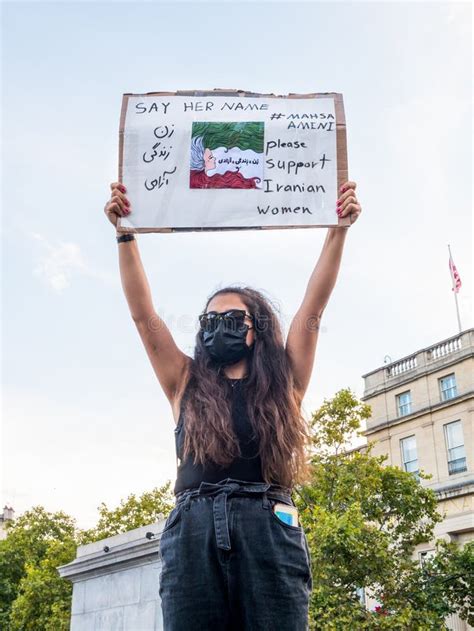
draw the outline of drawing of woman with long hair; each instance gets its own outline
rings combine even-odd
[[[193,126],[193,133],[196,129],[195,125],[200,125],[203,133],[193,136],[191,143],[190,188],[240,188],[245,189],[256,188],[261,179],[257,176],[245,178],[237,166],[237,170],[209,175],[216,167],[216,159],[210,146],[223,146],[231,149],[236,147],[238,151],[249,147],[245,146],[242,148],[232,142],[239,142],[241,134],[235,135],[235,124],[220,124],[198,123]],[[211,125],[219,129],[213,131]]]

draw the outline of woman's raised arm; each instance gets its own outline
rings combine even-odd
[[[326,238],[322,251],[309,280],[302,303],[291,323],[286,342],[286,350],[292,366],[296,386],[303,397],[311,377],[322,314],[328,302],[336,282],[340,266],[347,231],[347,227],[335,227],[328,229]],[[352,225],[356,220],[362,210],[355,196],[356,183],[348,181],[342,187],[338,215],[342,218],[350,213]]]
[[[189,365],[192,360],[178,348],[170,331],[165,323],[155,311],[149,285],[139,252],[137,239],[118,243],[119,255],[119,265],[122,285],[132,318],[135,323],[156,375],[163,390],[172,405],[177,394],[179,393]],[[111,197],[104,209],[109,220],[116,226],[118,217],[128,215],[131,211],[130,205],[125,195],[126,189],[119,182],[113,182],[111,186]]]

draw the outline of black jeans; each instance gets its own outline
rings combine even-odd
[[[287,525],[271,510],[276,501],[294,506],[289,489],[277,485],[249,482],[227,478],[216,484],[202,482],[199,489],[187,489],[176,496],[176,504],[167,519],[161,535],[160,548],[162,567],[159,577],[159,592],[163,617],[164,631],[208,631],[304,631],[308,630],[308,607],[312,584],[310,552],[303,527]]]

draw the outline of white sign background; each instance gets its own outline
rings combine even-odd
[[[277,98],[228,96],[124,95],[125,118],[123,131],[122,178],[132,210],[130,218],[120,217],[120,227],[145,231],[163,228],[183,228],[208,229],[254,227],[291,227],[337,225],[336,203],[338,198],[337,175],[336,119],[334,98]],[[258,121],[264,123],[263,178],[260,188],[245,189],[227,188],[190,188],[190,149],[193,122],[243,122]],[[217,157],[223,156],[217,147],[212,153]],[[224,170],[220,164],[210,175]],[[250,175],[242,170],[245,177]]]

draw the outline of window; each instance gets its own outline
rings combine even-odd
[[[455,374],[453,373],[439,379],[439,383],[441,399],[443,401],[453,398],[457,396],[457,389],[456,385]]]
[[[418,479],[418,464],[416,443],[416,439],[414,435],[407,437],[400,440],[402,456],[403,469],[408,472],[413,473]]]
[[[461,420],[458,420],[444,425],[446,446],[447,447],[448,463],[448,469],[449,475],[459,473],[467,470],[467,466],[465,452],[463,434]]]
[[[398,415],[403,416],[411,413],[411,394],[409,390],[405,392],[398,395],[397,396]]]
[[[436,553],[435,549],[428,549],[419,552],[419,562],[422,567],[426,561],[434,557]]]
[[[365,588],[363,587],[356,587],[355,592],[356,597],[358,598],[360,603],[363,605],[365,605],[366,601]]]

